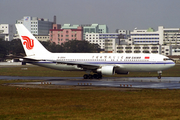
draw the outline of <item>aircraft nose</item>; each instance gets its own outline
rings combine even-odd
[[[175,62],[174,61],[170,61],[173,63],[169,65],[172,67],[175,66]]]

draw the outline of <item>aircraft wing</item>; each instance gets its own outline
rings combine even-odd
[[[94,70],[101,67],[101,65],[97,64],[92,64],[84,62],[80,62],[68,61],[62,61],[54,60],[56,61],[53,60],[49,60],[47,61],[51,61],[57,64],[62,64],[73,65],[77,65],[77,67],[82,68],[86,70],[90,69],[88,70]]]
[[[47,60],[37,59],[25,57],[23,59],[24,62],[37,62],[44,61],[49,62],[47,61],[52,62],[57,64],[61,64],[74,65],[78,65],[76,66],[85,70],[94,70],[101,67],[99,64],[93,64],[82,62],[67,61],[52,60]]]

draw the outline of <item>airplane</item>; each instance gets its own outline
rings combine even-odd
[[[29,31],[23,24],[16,24],[16,26],[21,42],[26,54],[26,56],[21,59],[19,59],[23,62],[24,62],[40,66],[58,70],[67,71],[84,71],[87,73],[83,75],[84,80],[85,79],[101,79],[102,75],[106,75],[123,74],[129,74],[129,72],[157,72],[158,74],[158,79],[161,79],[162,71],[170,68],[174,66],[175,64],[172,59],[169,58],[163,55],[158,54],[144,53],[135,53],[137,54],[129,53],[76,53],[52,53],[45,48]],[[90,74],[92,72],[95,74]]]

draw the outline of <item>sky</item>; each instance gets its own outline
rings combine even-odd
[[[163,26],[167,28],[180,28],[180,0],[0,0],[0,24],[15,24],[17,20],[23,19],[23,16],[29,16],[41,18],[46,18],[53,22],[53,16],[56,15],[57,19],[57,24],[64,24],[68,23],[73,25],[74,24],[91,24],[96,23],[101,24],[105,24],[109,27],[109,32],[115,32],[116,29],[134,30],[134,28],[143,29],[148,29],[150,26],[156,30],[158,29],[158,26]]]

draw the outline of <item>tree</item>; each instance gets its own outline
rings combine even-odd
[[[4,58],[6,54],[5,42],[1,37],[0,39],[0,59],[3,60],[3,58]]]
[[[11,41],[10,41],[8,45],[9,47],[8,46],[9,50],[8,48],[9,53],[7,54],[12,54],[16,56],[25,56],[25,53],[21,42],[20,39],[15,39]]]
[[[51,52],[57,53],[58,52],[74,53],[97,53],[101,51],[99,50],[101,50],[99,45],[97,44],[90,44],[89,42],[85,41],[71,40],[73,41],[69,41],[61,45],[58,45],[53,42],[53,43],[49,41],[47,42],[41,42],[45,48]]]
[[[90,44],[89,42],[85,41],[71,40],[73,41],[69,41],[65,43],[62,45],[64,49],[65,52],[80,53],[95,53],[100,52],[100,50],[99,45],[95,44]]]
[[[59,52],[64,52],[64,50],[62,46],[61,45],[57,45],[53,42],[52,44],[50,41],[44,42],[45,41],[41,42],[44,47],[51,52],[56,52],[54,53]]]

